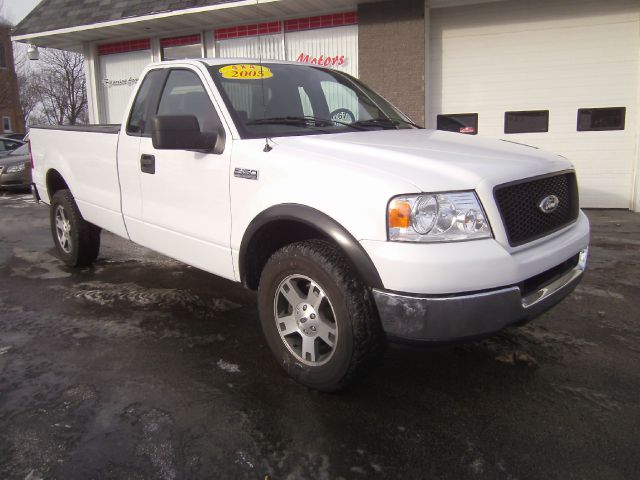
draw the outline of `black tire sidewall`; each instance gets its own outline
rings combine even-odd
[[[277,254],[269,261],[262,274],[258,297],[258,304],[262,328],[268,344],[280,365],[296,380],[306,385],[320,390],[331,391],[339,389],[349,372],[352,360],[354,335],[352,317],[345,292],[345,286],[336,281],[329,269],[323,267],[327,261],[309,249],[296,249],[292,256]],[[337,341],[333,355],[325,365],[311,366],[304,363],[290,353],[278,331],[274,311],[274,300],[277,289],[283,279],[292,274],[303,275],[312,279],[324,290],[333,308],[338,331]]]
[[[97,257],[100,243],[100,229],[90,224],[84,220],[70,191],[68,190],[59,190],[53,195],[51,203],[50,214],[51,231],[54,243],[59,256],[68,266],[75,267],[89,266]],[[59,206],[63,208],[66,216],[70,224],[70,239],[71,247],[70,252],[65,252],[60,243],[57,236],[55,220],[56,212]]]

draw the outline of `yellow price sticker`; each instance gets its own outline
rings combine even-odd
[[[267,67],[259,65],[249,64],[235,64],[222,67],[219,71],[223,78],[245,80],[252,80],[269,78],[273,77],[272,71]]]

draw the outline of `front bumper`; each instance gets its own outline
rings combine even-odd
[[[465,294],[429,296],[417,296],[374,289],[373,293],[383,327],[390,340],[424,342],[450,342],[485,336],[496,333],[509,326],[525,323],[542,314],[563,299],[578,285],[586,268],[588,249],[583,249],[574,259],[570,259],[551,270],[517,285],[475,293]]]

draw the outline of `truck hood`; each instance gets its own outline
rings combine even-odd
[[[360,171],[386,175],[390,178],[400,178],[414,185],[418,191],[436,191],[474,189],[483,182],[488,185],[496,185],[510,181],[572,168],[571,163],[563,157],[545,152],[534,147],[505,140],[494,140],[441,131],[412,129],[408,130],[387,130],[279,138],[274,141],[285,148],[304,151],[306,155],[321,155],[328,168],[332,162],[349,163]]]

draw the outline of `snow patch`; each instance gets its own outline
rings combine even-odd
[[[239,365],[224,361],[224,360],[220,359],[217,363],[218,368],[229,373],[240,373],[240,370]]]

